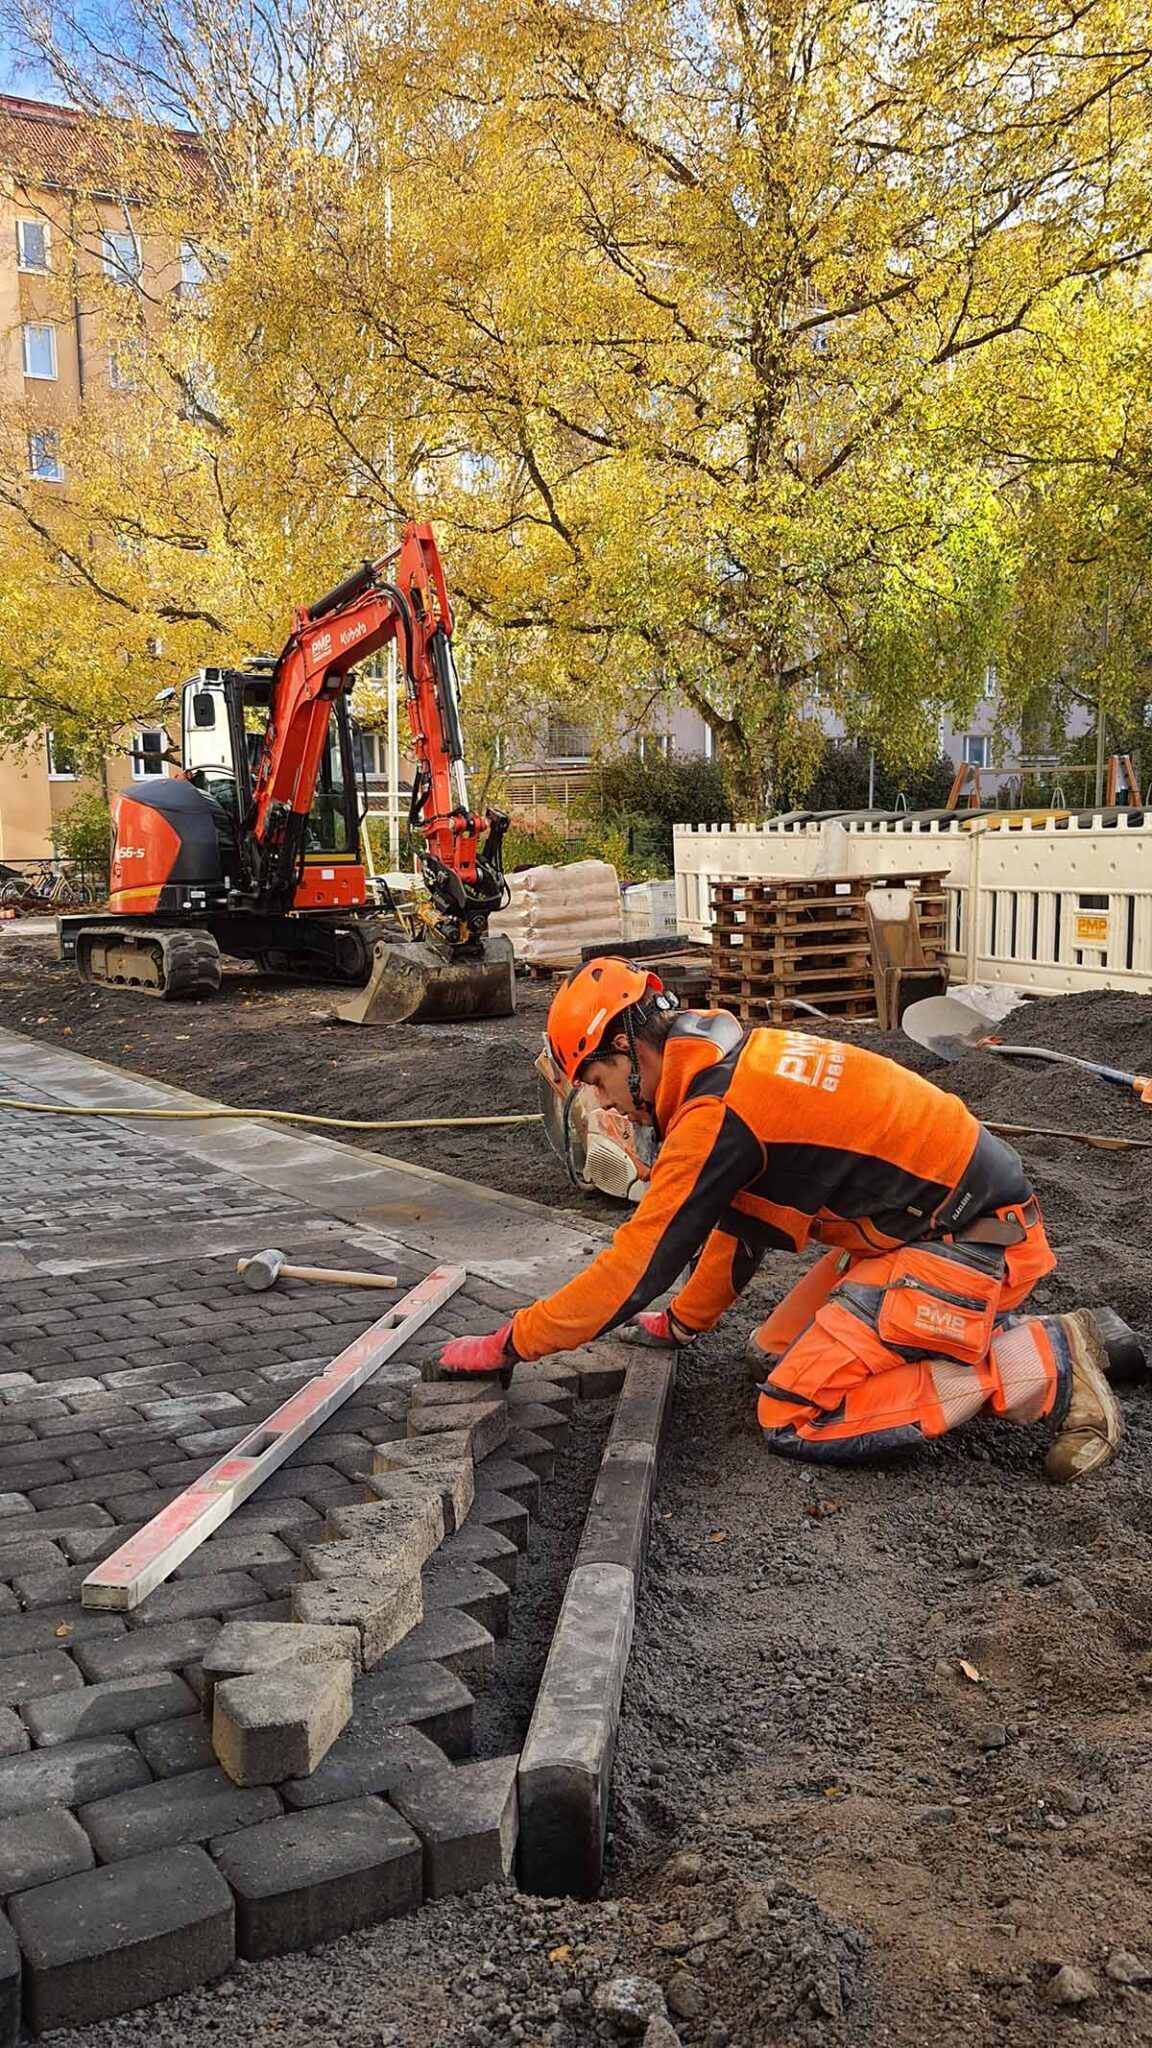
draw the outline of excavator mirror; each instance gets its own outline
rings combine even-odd
[[[214,728],[216,720],[215,700],[211,692],[199,691],[193,694],[192,702],[193,724],[198,729],[209,729]]]

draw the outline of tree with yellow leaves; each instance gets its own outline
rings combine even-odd
[[[1146,33],[1139,9],[1103,0],[1056,18],[1045,0],[946,0],[928,11],[806,0],[769,8],[746,0],[450,2],[438,16],[348,15],[322,0],[168,10],[164,0],[130,0],[103,42],[98,16],[52,18],[30,3],[26,27],[70,90],[96,107],[190,113],[212,162],[214,277],[192,322],[175,305],[149,309],[147,429],[110,466],[87,419],[69,437],[70,500],[111,590],[127,593],[168,662],[277,643],[288,605],[385,541],[408,510],[437,519],[471,654],[473,730],[526,723],[543,700],[594,710],[603,729],[647,718],[652,697],[677,692],[709,721],[745,815],[802,770],[830,712],[901,762],[930,750],[940,711],[967,712],[993,660],[1007,673],[1026,550],[1018,502],[1024,470],[996,450],[997,395],[1027,389],[1035,360],[1089,285],[1106,296],[1152,245]],[[174,389],[192,393],[176,436],[164,437]],[[113,639],[115,600],[92,595]]]

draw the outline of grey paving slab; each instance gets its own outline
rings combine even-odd
[[[252,1960],[310,1947],[416,1908],[422,1901],[422,1849],[415,1831],[378,1797],[363,1797],[290,1814],[211,1844],[212,1853],[235,1895],[238,1953]]]
[[[0,1900],[92,1867],[95,1860],[91,1842],[72,1814],[62,1807],[55,1807],[7,1819],[0,1831]]]
[[[24,1954],[28,2021],[36,2033],[110,2017],[211,1980],[231,1967],[235,1954],[234,1913],[231,1891],[216,1866],[201,1848],[190,1846],[164,1850],[62,1879],[20,1896],[11,1903],[11,1917]]]
[[[393,1802],[419,1835],[424,1851],[424,1887],[428,1898],[438,1898],[509,1880],[515,1853],[518,1827],[517,1776],[519,1757],[515,1755],[460,1764],[416,1777],[394,1789]]]
[[[179,1843],[199,1842],[275,1816],[282,1810],[280,1799],[270,1788],[242,1789],[235,1786],[220,1768],[211,1768],[151,1783],[78,1806],[78,1819],[92,1840],[100,1860],[106,1864]]]

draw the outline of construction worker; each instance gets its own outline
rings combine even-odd
[[[712,1327],[746,1287],[767,1249],[830,1247],[753,1334],[747,1352],[759,1385],[758,1418],[769,1450],[820,1463],[849,1463],[911,1448],[983,1413],[1056,1428],[1044,1465],[1050,1479],[1063,1483],[1103,1468],[1114,1457],[1122,1428],[1100,1335],[1090,1314],[1015,1316],[1034,1284],[1056,1266],[1036,1201],[1017,1153],[981,1125],[958,1098],[873,1052],[785,1028],[744,1028],[727,1012],[680,1011],[655,974],[607,956],[587,964],[561,984],[549,1011],[546,1041],[568,1081],[593,1085],[602,1105],[657,1129],[662,1145],[639,1208],[586,1271],[491,1335],[448,1343],[441,1366],[459,1374],[506,1372],[511,1362],[570,1350],[617,1328],[633,1342],[679,1347]],[[693,1260],[690,1275],[663,1312],[643,1313]]]

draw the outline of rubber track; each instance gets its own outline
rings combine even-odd
[[[197,1000],[214,994],[219,990],[221,979],[221,958],[216,941],[208,931],[194,930],[160,931],[153,935],[160,941],[164,980],[162,993],[165,1000]]]

